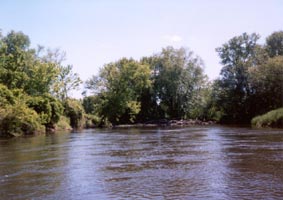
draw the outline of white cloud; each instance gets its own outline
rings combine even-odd
[[[166,35],[162,36],[162,39],[166,41],[167,42],[179,42],[183,40],[183,38],[181,36],[177,35]]]

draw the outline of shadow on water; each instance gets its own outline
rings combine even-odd
[[[255,130],[244,128],[214,126],[212,127],[173,128],[141,129],[115,129],[85,130],[81,133],[59,134],[26,138],[18,138],[10,140],[0,140],[0,194],[3,199],[136,199],[280,199],[283,195],[283,132],[279,130]]]

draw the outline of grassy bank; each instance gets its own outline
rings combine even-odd
[[[278,108],[280,109],[273,110],[262,115],[258,116],[254,118],[253,118],[251,122],[253,127],[261,128],[264,127],[281,128],[283,128],[283,108]]]

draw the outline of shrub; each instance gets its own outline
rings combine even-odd
[[[18,136],[26,134],[33,134],[44,133],[45,131],[45,127],[40,124],[41,120],[37,113],[33,110],[27,107],[25,104],[21,103],[17,103],[14,105],[8,105],[4,108],[1,108],[0,113],[0,135],[5,136]]]
[[[253,127],[261,128],[262,127],[272,127],[283,128],[283,108],[278,108],[280,109],[273,110],[267,113],[253,118],[251,122]]]
[[[58,122],[63,111],[63,107],[61,103],[57,100],[49,95],[45,95],[43,96],[29,97],[28,102],[27,100],[27,105],[34,110],[35,110],[40,117],[41,121],[41,123],[47,127],[48,128],[54,128],[54,125]]]
[[[98,116],[90,114],[86,114],[85,117],[86,121],[85,119],[85,128],[93,128],[99,126],[99,125],[101,121],[101,120]]]
[[[2,107],[7,104],[14,104],[15,102],[15,98],[12,91],[8,89],[5,85],[1,84],[0,85],[0,106]]]
[[[84,114],[85,116],[84,110],[81,104],[78,100],[72,99],[67,99],[64,103],[64,112],[66,116],[70,119],[70,124],[72,128],[79,129],[84,127],[84,123],[85,121]]]
[[[72,129],[71,125],[70,127],[70,122],[69,118],[68,118],[64,116],[60,116],[60,118],[58,122],[56,123],[55,128],[56,131],[73,130]]]

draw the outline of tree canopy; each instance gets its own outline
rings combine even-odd
[[[172,47],[166,47],[160,53],[151,57],[145,57],[138,61],[131,59],[122,59],[114,63],[110,63],[104,66],[101,70],[99,76],[95,76],[87,81],[86,86],[99,96],[101,105],[98,110],[99,114],[114,124],[119,123],[126,123],[133,122],[136,118],[141,121],[148,119],[157,118],[180,119],[192,117],[194,112],[195,108],[201,97],[201,91],[206,82],[206,77],[203,73],[203,65],[202,60],[191,52],[183,48],[175,49]],[[112,112],[108,112],[111,108]]]
[[[281,53],[282,33],[281,31],[279,32],[275,32],[268,37],[265,45],[259,45],[257,42],[260,36],[254,33],[250,35],[245,33],[230,40],[221,47],[216,49],[221,59],[221,63],[224,65],[221,71],[221,77],[215,82],[214,99],[218,107],[222,112],[222,121],[237,123],[249,123],[252,117],[277,108],[282,107],[283,84],[282,75],[283,65]]]
[[[255,33],[250,34],[244,33],[231,39],[215,50],[219,56],[222,67],[219,78],[210,82],[204,72],[204,62],[189,49],[169,47],[163,48],[159,53],[136,60],[131,58],[122,58],[116,61],[103,65],[98,75],[94,75],[85,82],[85,89],[91,92],[89,96],[86,91],[82,100],[71,99],[71,91],[78,89],[82,81],[77,73],[73,72],[73,65],[62,65],[65,58],[65,53],[57,49],[46,49],[40,45],[36,48],[30,48],[30,38],[22,32],[11,31],[6,35],[0,34],[0,135],[16,135],[37,133],[55,129],[59,122],[61,126],[68,123],[74,128],[93,127],[92,122],[96,125],[139,123],[162,120],[183,119],[215,120],[225,123],[250,123],[251,119],[272,110],[280,109],[283,105],[283,31],[277,31],[268,36],[264,44],[258,44],[260,36]],[[273,114],[263,115],[266,122],[266,116],[276,116],[278,112],[270,112]],[[261,118],[257,118],[256,123],[260,124]],[[277,124],[275,119],[272,124]]]
[[[0,72],[1,98],[0,102],[1,106],[0,119],[0,135],[17,135],[40,132],[44,132],[43,126],[47,129],[54,128],[55,124],[59,121],[60,117],[63,113],[63,98],[58,99],[58,96],[68,98],[67,94],[81,83],[77,74],[72,72],[72,66],[65,67],[61,65],[61,52],[49,50],[45,53],[44,48],[40,46],[36,49],[30,48],[30,41],[29,37],[21,32],[10,31],[6,36],[0,35]],[[56,96],[54,91],[58,91]]]

